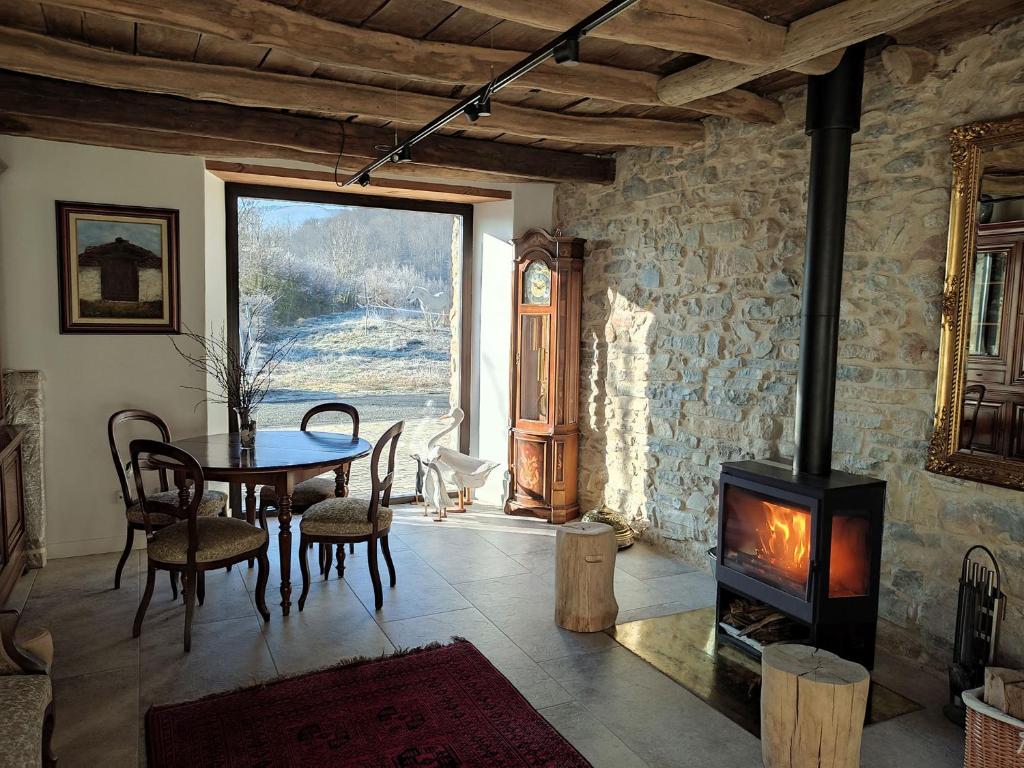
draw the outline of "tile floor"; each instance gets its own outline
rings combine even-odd
[[[141,591],[140,554],[130,560],[121,591],[111,590],[115,554],[57,560],[21,579],[10,603],[24,609],[26,621],[50,627],[55,639],[56,748],[62,766],[133,766],[145,764],[142,718],[150,704],[184,700],[334,663],[351,656],[376,655],[457,635],[470,639],[595,766],[636,767],[752,768],[761,765],[759,741],[602,633],[575,635],[552,624],[554,529],[538,521],[508,517],[478,504],[471,512],[438,525],[409,507],[398,512],[391,537],[399,587],[386,591],[383,610],[375,616],[364,552],[349,557],[346,579],[315,580],[304,612],[282,618],[275,589],[268,596],[273,618],[267,627],[257,618],[251,594],[257,572],[244,569],[208,574],[206,605],[197,609],[191,655],[182,653],[183,610],[171,600],[167,578],[160,578],[140,640],[131,639],[131,624]],[[942,677],[884,657],[875,673],[885,684],[927,705],[927,709],[867,729],[862,760],[865,768],[941,768],[962,765],[962,734],[938,714],[944,693]],[[619,554],[615,578],[620,622],[692,609],[714,603],[712,577],[647,546],[639,545]]]

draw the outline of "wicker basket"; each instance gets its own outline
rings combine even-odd
[[[1011,717],[999,710],[983,702],[984,687],[963,692],[962,697],[967,709],[965,736],[965,768],[1024,768],[1024,722]]]

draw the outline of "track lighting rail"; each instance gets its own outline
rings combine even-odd
[[[580,39],[634,4],[638,0],[613,0],[602,7],[462,100],[400,143],[388,150],[381,156],[353,174],[342,186],[357,183],[366,187],[370,182],[372,173],[388,163],[412,161],[411,152],[413,146],[464,114],[473,122],[490,114],[490,97],[549,59],[554,58],[559,64],[568,65],[578,63]]]

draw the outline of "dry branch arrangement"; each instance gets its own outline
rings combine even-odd
[[[255,431],[255,414],[269,391],[274,372],[295,344],[298,337],[294,335],[279,341],[273,341],[266,323],[252,319],[241,336],[237,355],[229,342],[224,329],[206,334],[197,333],[186,326],[181,335],[199,349],[195,354],[189,352],[172,337],[171,342],[178,354],[194,369],[202,373],[213,383],[213,387],[182,386],[202,392],[207,396],[196,403],[196,407],[206,402],[221,403],[236,411],[241,432]]]

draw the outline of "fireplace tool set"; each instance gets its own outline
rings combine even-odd
[[[1000,626],[1005,613],[1006,596],[1002,590],[1000,568],[992,552],[982,545],[974,545],[964,555],[959,585],[953,662],[949,669],[949,683],[950,701],[944,708],[945,716],[956,724],[964,725],[966,710],[961,694],[966,690],[983,685],[985,667],[994,663],[998,645]]]

